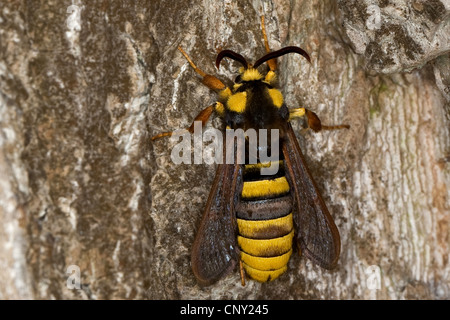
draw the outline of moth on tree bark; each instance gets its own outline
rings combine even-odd
[[[76,1],[69,8],[59,2],[3,4],[1,13],[0,104],[1,119],[0,150],[1,183],[0,254],[4,277],[0,278],[0,298],[113,299],[204,299],[208,298],[275,299],[403,299],[449,299],[449,182],[448,157],[450,137],[448,87],[449,52],[448,5],[445,1],[396,1],[396,10],[392,10],[394,1],[230,1],[220,4],[216,1],[167,2],[155,1],[132,4],[125,2],[104,3]],[[203,86],[176,47],[182,45],[200,68],[223,79],[234,79],[237,69],[235,63],[223,63],[219,73],[213,65],[218,49],[232,49],[252,61],[264,54],[259,17],[263,13],[272,50],[291,45],[303,47],[311,56],[311,66],[294,55],[279,59],[280,83],[288,107],[307,107],[319,115],[323,123],[346,123],[352,126],[349,131],[305,132],[295,125],[305,158],[341,234],[341,256],[336,269],[328,272],[295,255],[290,259],[288,272],[273,282],[262,284],[250,281],[242,288],[238,270],[211,287],[200,289],[191,273],[190,251],[215,171],[215,165],[176,165],[170,161],[170,143],[150,143],[149,138],[156,133],[186,127],[198,112],[215,101],[215,95]],[[79,268],[80,282],[68,287],[71,265]]]

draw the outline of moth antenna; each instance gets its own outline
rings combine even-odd
[[[241,55],[233,51],[229,50],[222,50],[218,55],[216,61],[216,65],[217,69],[219,69],[221,60],[226,57],[241,63],[246,70],[249,66],[247,60]]]
[[[297,53],[301,55],[307,59],[310,64],[311,60],[307,52],[299,47],[293,46],[289,46],[273,52],[271,52],[258,59],[254,65],[254,68],[256,68],[266,61],[276,58],[289,53]]]

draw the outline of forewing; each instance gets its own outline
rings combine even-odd
[[[236,221],[234,211],[234,206],[236,202],[236,188],[239,188],[241,176],[241,169],[240,165],[220,164],[217,169],[215,178],[213,184],[202,219],[201,223],[196,235],[191,258],[193,271],[200,284],[204,285],[208,285],[213,283],[233,270],[238,260],[238,254],[236,228]]]
[[[288,123],[286,134],[282,147],[282,151],[285,159],[285,170],[294,198],[294,207],[293,211],[296,234],[297,245],[301,248],[303,254],[315,263],[324,268],[331,269],[337,264],[340,252],[340,239],[339,232],[329,212],[307,167],[303,156],[294,132],[290,123]]]

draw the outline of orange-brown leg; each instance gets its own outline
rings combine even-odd
[[[321,121],[315,113],[307,109],[306,110],[306,114],[308,123],[308,127],[312,129],[313,131],[317,132],[323,130],[329,130],[348,129],[350,128],[350,126],[345,124],[335,125],[323,125],[322,126]]]
[[[194,70],[201,76],[202,76],[202,83],[212,90],[218,91],[226,89],[226,87],[221,80],[214,76],[207,74],[197,67],[184,50],[179,46],[178,49],[185,57]]]
[[[187,130],[191,133],[195,132],[194,131],[194,125],[196,121],[200,121],[202,122],[202,126],[204,126],[209,119],[217,104],[213,104],[201,111],[195,118],[191,125]],[[151,140],[153,141],[160,138],[172,136],[173,132],[164,132],[152,137]]]
[[[349,130],[350,126],[345,124],[335,125],[330,126],[321,124],[321,121],[317,115],[313,112],[305,108],[297,108],[295,109],[291,109],[290,112],[290,116],[289,118],[290,120],[301,117],[306,116],[307,120],[308,128],[312,129],[313,131],[318,132],[322,130],[332,130],[343,129],[345,128]]]
[[[196,73],[198,73],[202,78],[202,83],[212,90],[219,91],[220,94],[225,96],[232,93],[217,77],[207,74],[195,65],[195,64],[192,60],[183,49],[179,45],[178,49],[184,56],[187,60]],[[187,130],[191,133],[193,133],[195,121],[202,121],[202,126],[204,126],[209,119],[213,111],[216,110],[219,114],[223,113],[223,106],[220,102],[216,102],[216,103],[206,108],[199,113],[194,120],[191,125]],[[172,136],[173,132],[165,132],[154,136],[150,139],[153,141],[160,138]]]
[[[240,269],[241,285],[244,286],[245,286],[245,272],[243,267],[243,263],[241,259],[239,262],[240,262]]]

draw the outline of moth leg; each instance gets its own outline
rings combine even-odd
[[[261,15],[261,25],[264,41],[266,52],[266,53],[270,53],[271,51],[269,44],[268,39],[266,32],[265,25],[265,19],[264,15]],[[267,61],[268,67],[269,65],[270,71],[274,72],[277,68],[277,63],[276,59],[272,59]]]
[[[216,77],[212,75],[207,74],[196,66],[195,64],[190,58],[184,50],[179,45],[178,49],[184,56],[187,60],[196,73],[198,73],[202,78],[202,83],[212,90],[219,91],[223,92],[225,95],[229,90],[221,80]],[[230,90],[229,94],[231,94]]]
[[[240,269],[241,285],[244,286],[245,286],[245,272],[243,267],[243,263],[242,260],[239,261],[240,265]]]
[[[305,108],[297,108],[295,109],[291,109],[290,111],[289,120],[300,118],[306,116],[306,117],[308,128],[312,129],[313,131],[318,132],[322,130],[336,130],[345,128],[349,130],[350,126],[345,124],[335,125],[322,125],[321,121],[317,115],[313,112]]]
[[[196,121],[200,121],[202,122],[202,126],[204,126],[209,119],[214,110],[215,110],[220,113],[223,109],[223,104],[219,102],[214,103],[214,104],[209,106],[200,112],[195,118],[190,127],[185,130],[187,130],[191,133],[195,132],[194,131],[194,126]],[[153,141],[160,138],[169,136],[168,137],[172,136],[173,132],[164,132],[152,137],[151,140]]]
[[[183,49],[179,45],[178,49],[185,57],[195,72],[202,76],[202,83],[212,90],[219,91],[220,97],[226,97],[231,95],[231,90],[223,84],[221,80],[214,76],[207,74],[199,68],[194,63]],[[206,108],[199,113],[195,118],[191,126],[187,129],[190,133],[194,133],[194,125],[196,121],[202,121],[202,127],[208,121],[214,109],[219,115],[223,115],[224,111],[224,107],[222,103],[216,101],[216,103]],[[174,131],[161,133],[151,138],[152,141],[164,137],[171,137]]]

